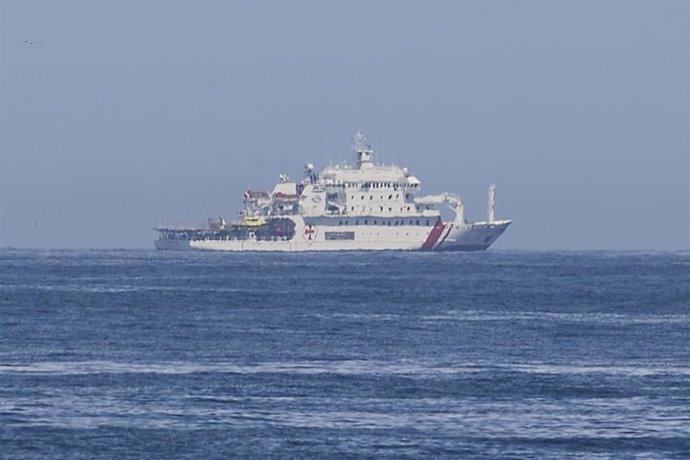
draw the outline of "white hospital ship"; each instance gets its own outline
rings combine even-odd
[[[189,249],[231,251],[316,251],[379,250],[466,251],[485,250],[494,243],[510,224],[512,220],[497,220],[494,215],[495,186],[491,185],[489,191],[487,220],[483,222],[469,222],[465,219],[463,204],[459,195],[449,193],[420,196],[421,182],[405,168],[374,163],[372,150],[361,133],[354,136],[355,167],[340,165],[327,167],[320,173],[315,172],[313,164],[306,164],[302,181],[296,182],[282,174],[272,192],[247,191],[244,195],[244,205],[236,222],[228,223],[224,218],[210,219],[205,226],[161,226],[155,229],[160,233],[155,245],[157,249],[167,250]],[[439,208],[443,205],[450,206],[456,215],[451,222],[443,222]]]

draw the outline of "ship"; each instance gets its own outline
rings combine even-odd
[[[458,194],[420,195],[421,183],[406,167],[374,163],[374,151],[360,132],[353,137],[355,165],[340,164],[325,167],[319,174],[312,163],[305,164],[303,178],[296,182],[283,173],[271,192],[247,190],[244,194],[242,210],[238,211],[236,220],[229,222],[222,217],[212,218],[202,225],[162,225],[154,229],[159,233],[154,246],[160,250],[269,251],[366,251],[389,250],[424,251],[484,251],[494,244],[513,221],[495,219],[495,185],[490,185],[488,193],[488,208],[486,221],[471,222],[466,219],[463,202]],[[444,221],[441,214],[441,206],[450,207],[452,220]]]

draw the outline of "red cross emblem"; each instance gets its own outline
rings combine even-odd
[[[316,231],[313,225],[309,224],[310,225],[306,225],[304,232],[304,236],[306,240],[312,241],[315,236]]]

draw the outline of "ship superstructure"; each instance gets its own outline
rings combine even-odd
[[[447,193],[438,195],[420,195],[421,182],[406,169],[395,165],[383,165],[374,163],[374,152],[360,132],[354,138],[355,165],[328,166],[318,174],[311,162],[305,165],[303,178],[297,183],[282,173],[272,192],[245,191],[238,221],[229,223],[224,218],[210,219],[204,226],[158,226],[159,237],[155,242],[157,249],[187,249],[241,251],[313,251],[336,250],[439,250],[457,251],[486,250],[502,234],[512,221],[494,219],[495,186],[490,185],[487,220],[483,222],[469,222],[465,219],[462,201],[459,195]],[[450,206],[456,214],[452,222],[443,222],[439,206]]]

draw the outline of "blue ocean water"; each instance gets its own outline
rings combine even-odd
[[[309,457],[583,457],[682,458],[690,456],[690,252],[539,252],[433,253],[239,254],[138,251],[23,251],[0,250],[0,456],[7,458],[144,458]]]

